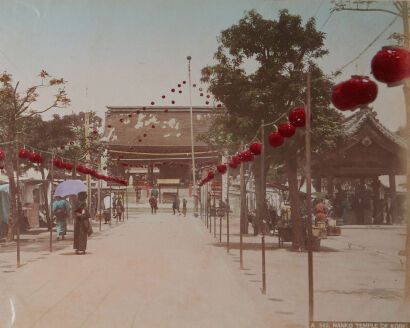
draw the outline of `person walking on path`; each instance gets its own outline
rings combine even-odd
[[[158,210],[157,205],[157,200],[155,196],[151,196],[151,199],[150,197],[149,201],[151,208],[151,212],[152,214],[156,214],[157,208]]]
[[[155,185],[151,191],[151,197],[154,196],[156,198],[158,198],[159,192],[157,188],[156,187]]]
[[[57,240],[59,240],[61,235],[62,240],[64,240],[67,232],[67,219],[69,215],[71,208],[71,207],[67,200],[64,199],[58,196],[56,196],[56,198],[52,206],[53,213],[54,213],[56,217],[57,233]]]
[[[187,201],[184,197],[183,202],[182,212],[184,216],[185,217],[186,217],[187,211]]]
[[[178,196],[176,196],[176,210],[177,210],[179,215],[181,215],[180,208],[180,200]]]
[[[87,192],[82,192],[78,194],[78,200],[77,207],[75,211],[76,216],[75,220],[74,231],[74,242],[73,247],[78,255],[81,251],[84,255],[87,247],[87,239],[92,233],[92,229],[90,221],[89,222],[90,214],[86,206]]]
[[[124,209],[122,201],[120,197],[118,197],[116,201],[116,205],[115,203],[116,209],[116,213],[118,221],[122,221],[121,220],[123,216],[122,214],[123,214]]]
[[[177,205],[177,201],[176,197],[175,197],[172,204],[173,214],[174,216],[176,213]]]

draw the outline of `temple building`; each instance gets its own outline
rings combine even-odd
[[[312,164],[312,175],[316,190],[325,191],[334,204],[334,216],[345,224],[384,224],[401,223],[404,218],[405,200],[405,195],[397,193],[396,176],[406,176],[406,155],[407,147],[404,139],[386,128],[378,120],[374,111],[368,107],[363,107],[354,114],[344,120],[342,127],[345,135],[342,143],[336,150],[315,158]],[[380,182],[387,179],[390,183],[386,187]]]
[[[177,193],[181,197],[192,197],[192,155],[190,107],[162,107],[158,106],[136,107],[119,107],[108,106],[105,117],[105,128],[102,141],[106,143],[109,155],[113,163],[109,168],[113,175],[126,177],[135,188],[137,201],[145,201],[150,189],[156,186],[159,190],[159,202],[170,202]],[[193,127],[195,165],[197,169],[207,165],[218,164],[219,153],[214,151],[204,142],[200,140],[199,136],[209,131],[212,121],[213,109],[208,107],[193,107],[192,123]],[[200,169],[195,178],[200,179]]]

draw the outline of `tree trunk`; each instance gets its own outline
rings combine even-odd
[[[49,208],[47,188],[49,184],[45,177],[44,168],[43,166],[40,166],[40,170],[42,178],[43,183],[42,181],[41,190],[43,195],[45,208],[46,218],[47,224],[49,228],[50,225],[50,215]]]
[[[293,232],[292,247],[294,249],[304,249],[304,237],[302,224],[301,220],[300,209],[300,203],[297,176],[297,164],[295,159],[288,157],[286,160],[286,171],[288,179],[291,211],[292,228]]]
[[[252,169],[255,180],[255,185],[256,209],[256,226],[257,232],[261,231],[263,218],[265,218],[266,214],[266,202],[265,198],[266,190],[266,173],[269,166],[265,164],[265,173],[262,182],[261,179],[261,156],[256,156],[254,161],[255,165],[252,165]],[[262,193],[262,185],[264,189]]]
[[[15,167],[16,163],[16,145],[13,141],[15,140],[16,131],[15,126],[15,122],[11,119],[9,124],[8,137],[8,141],[13,143],[7,144],[7,152],[5,158],[5,163],[6,173],[8,177],[9,181],[9,220],[8,233],[7,237],[8,241],[12,241],[14,238],[17,219],[17,207],[16,186],[14,178]]]
[[[241,162],[240,167],[240,206],[241,204],[240,211],[240,229],[242,234],[247,234],[248,232],[248,220],[246,198],[246,187],[244,175],[244,164],[245,163]]]

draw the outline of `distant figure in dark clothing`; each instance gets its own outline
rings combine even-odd
[[[184,216],[185,217],[186,217],[187,211],[187,201],[184,197],[183,202],[182,212]]]
[[[151,199],[150,197],[149,201],[151,208],[151,212],[152,214],[156,214],[157,208],[157,200],[155,196],[151,196]]]
[[[76,215],[74,229],[74,243],[73,247],[76,251],[77,255],[80,251],[85,254],[87,246],[87,239],[92,233],[92,229],[90,221],[89,222],[90,214],[86,206],[87,192],[82,192],[78,194],[78,203],[75,212]]]

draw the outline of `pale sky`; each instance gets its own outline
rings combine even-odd
[[[213,62],[213,54],[217,47],[217,37],[221,31],[238,22],[246,10],[255,9],[266,18],[276,19],[280,9],[288,8],[291,14],[300,14],[304,21],[313,16],[317,18],[317,28],[321,27],[328,18],[332,4],[326,0],[129,0],[0,0],[0,71],[11,73],[24,87],[36,83],[38,73],[43,69],[58,77],[63,77],[68,81],[67,92],[73,103],[67,110],[59,109],[52,112],[61,114],[89,110],[97,111],[103,117],[107,106],[144,106],[155,100],[156,105],[170,105],[170,100],[175,99],[177,105],[189,105],[186,85],[182,93],[171,96],[169,90],[188,78],[186,55],[192,56],[192,72],[193,82],[199,82],[201,68]],[[322,30],[327,34],[325,45],[330,52],[321,62],[325,72],[331,73],[358,55],[395,17],[386,13],[339,12],[332,15]],[[378,82],[379,92],[377,100],[372,104],[381,122],[394,131],[405,122],[404,98],[401,87],[388,88]],[[392,44],[387,38],[392,32],[402,32],[402,23],[399,18],[361,58],[346,68],[336,82],[346,80],[353,74],[370,75],[370,63],[373,56],[382,46]],[[205,101],[194,91],[193,105],[205,105]],[[393,5],[385,0],[380,6],[387,8]],[[164,100],[160,99],[163,94],[168,97]]]

